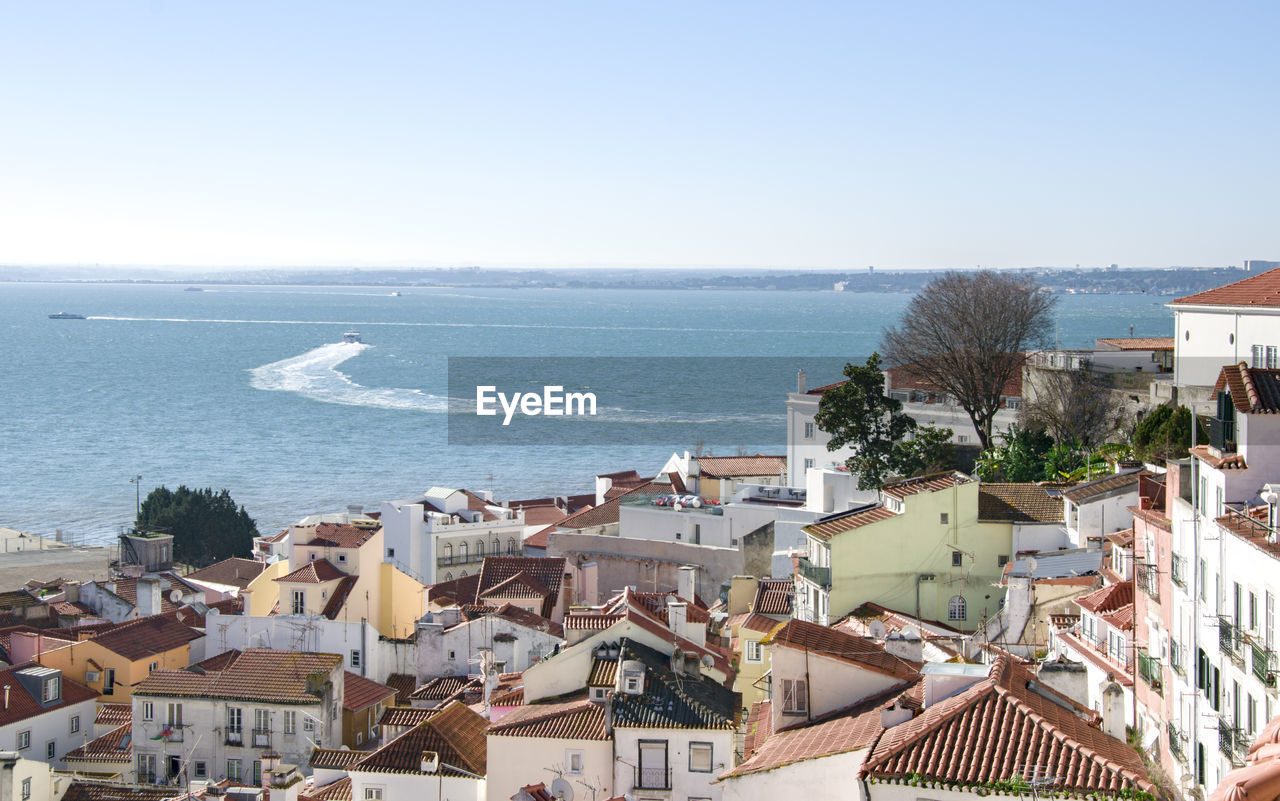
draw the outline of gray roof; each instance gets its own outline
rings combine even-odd
[[[1030,561],[1035,561],[1035,568],[1031,576],[1032,580],[1072,577],[1097,573],[1101,568],[1102,550],[1070,549],[1061,551],[1045,552],[1016,559],[1006,575],[1013,577],[1028,577]]]

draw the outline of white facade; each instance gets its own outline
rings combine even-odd
[[[1074,548],[1101,547],[1100,538],[1108,534],[1133,527],[1133,515],[1128,508],[1139,504],[1139,486],[1136,481],[1129,490],[1114,492],[1083,500],[1078,503],[1064,498],[1064,524],[1070,545]]]
[[[95,738],[94,725],[96,700],[92,698],[85,701],[50,710],[0,727],[0,750],[16,752],[22,759],[48,763],[59,769],[63,767],[63,757],[70,751]],[[11,687],[8,692],[22,692],[21,688]]]
[[[872,670],[818,653],[793,648],[770,645],[769,650],[771,675],[769,688],[772,699],[773,731],[789,726],[804,723],[827,713],[853,704],[902,683],[902,678]],[[803,693],[789,696],[785,682],[804,681]]]
[[[743,536],[775,520],[778,508],[765,505],[730,504],[720,506],[704,505],[677,510],[670,506],[656,506],[649,498],[635,499],[628,497],[620,504],[619,535],[625,538],[655,540],[728,548],[739,548]]]
[[[416,675],[420,681],[436,676],[479,674],[480,650],[488,650],[499,667],[500,672],[520,672],[553,653],[564,640],[549,631],[540,631],[496,615],[488,615],[469,621],[461,621],[456,607],[439,613],[430,613],[417,624],[417,644]]]
[[[206,619],[206,648],[210,657],[232,649],[243,650],[255,648],[340,654],[343,658],[344,669],[383,684],[391,673],[417,674],[417,646],[410,642],[403,642],[382,638],[373,626],[365,622],[350,622],[328,619],[321,616],[295,615],[251,616],[247,615],[212,615]]]
[[[1280,367],[1280,307],[1241,307],[1170,303],[1175,315],[1175,356],[1174,382],[1180,387],[1194,386],[1211,387],[1215,382],[1223,366],[1243,361],[1254,367]]]
[[[608,798],[615,795],[613,788],[615,764],[612,741],[543,737],[491,736],[487,736],[487,760],[486,793],[488,801],[508,801],[521,787],[542,781],[549,787],[556,778],[563,778],[573,789],[575,799]]]
[[[733,744],[734,732],[730,730],[614,727],[614,793],[632,798],[707,799],[721,801],[723,786],[715,782],[718,775],[734,765]],[[708,746],[710,750],[708,771],[699,770]]]
[[[397,801],[402,798],[417,801],[484,801],[486,782],[485,778],[474,778],[433,773],[406,773],[371,771],[352,769],[347,774],[351,780],[351,798],[357,801]]]
[[[523,511],[492,504],[487,507],[496,520],[483,520],[484,513],[467,509],[467,496],[463,491],[434,488],[420,498],[382,502],[380,519],[384,534],[384,559],[424,584],[429,585],[479,573],[485,555],[521,555],[525,528]]]
[[[839,782],[839,798],[863,800],[867,798],[862,792],[862,783],[856,780],[857,774],[870,750],[864,748],[783,765],[770,770],[727,778],[722,781],[723,801],[758,801],[762,799],[821,799],[831,797],[835,790],[834,783]]]

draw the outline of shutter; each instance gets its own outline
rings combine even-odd
[[[807,712],[807,680],[796,680],[794,683],[794,695],[796,704],[795,709],[801,712]]]

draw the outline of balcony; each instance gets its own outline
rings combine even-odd
[[[168,724],[162,732],[164,741],[170,743],[182,743],[184,740],[181,724]]]
[[[1218,417],[1208,419],[1209,439],[1209,444],[1214,448],[1223,453],[1232,453],[1236,452],[1235,431],[1235,421],[1222,419]]]
[[[225,734],[226,744],[232,746],[239,746],[243,744],[243,736],[242,731],[237,729],[236,730],[228,729]]]
[[[624,495],[619,502],[621,506],[639,508],[645,508],[677,514],[699,514],[720,516],[724,514],[724,509],[719,499],[690,495],[668,494],[660,495],[648,494]],[[782,490],[781,497],[786,498],[785,488],[773,487],[774,490]],[[779,496],[765,496],[760,497],[772,497],[776,501]]]
[[[485,557],[484,553],[441,556],[437,558],[437,566],[442,567],[457,566],[482,563]]]
[[[265,748],[270,747],[270,731],[266,729],[254,729],[252,733],[252,739],[253,747],[258,748]]]
[[[1177,554],[1172,554],[1172,560],[1171,581],[1183,590],[1187,588],[1186,575],[1187,568],[1185,558]]]
[[[1170,666],[1174,672],[1180,676],[1185,676],[1185,666],[1184,647],[1175,640],[1170,640]]]
[[[800,576],[808,581],[824,588],[830,588],[831,584],[830,575],[831,571],[830,567],[821,567],[813,565],[807,558],[801,557],[798,561],[798,571]]]
[[[1160,601],[1158,570],[1156,565],[1144,562],[1135,562],[1135,586],[1156,603]]]
[[[1175,727],[1173,723],[1168,723],[1167,728],[1170,753],[1176,761],[1183,763],[1187,762],[1186,743],[1184,739],[1184,735]]]
[[[1138,672],[1143,681],[1156,693],[1162,693],[1162,673],[1160,660],[1152,657],[1143,649],[1138,652],[1137,663]]]
[[[1218,725],[1219,737],[1219,751],[1229,759],[1233,767],[1240,767],[1244,765],[1245,759],[1250,742],[1248,737],[1243,730],[1236,726],[1228,719],[1220,716]]]
[[[1276,688],[1276,653],[1268,648],[1264,644],[1252,639],[1250,643],[1252,673],[1268,688]]]
[[[1243,664],[1241,633],[1229,618],[1219,615],[1219,650],[1234,662],[1238,664]]]
[[[659,768],[637,767],[636,771],[634,788],[646,790],[671,790],[671,770],[667,768]]]

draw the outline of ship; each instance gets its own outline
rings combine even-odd
[[[350,331],[344,332],[342,336],[342,341],[345,343],[362,343],[361,334],[357,331],[351,330]]]
[[[82,320],[87,318],[83,315],[63,312],[48,315],[49,319],[67,319]]]

